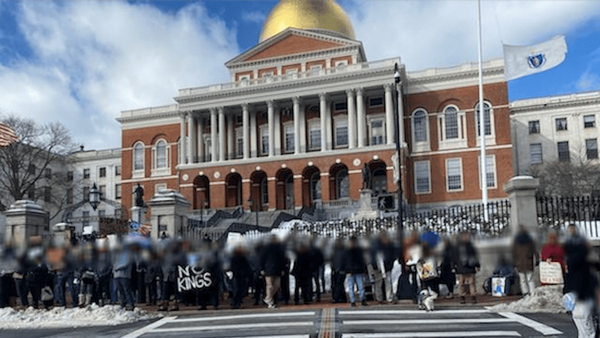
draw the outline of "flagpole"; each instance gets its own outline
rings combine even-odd
[[[481,0],[478,0],[478,52],[479,92],[479,122],[480,144],[480,170],[481,180],[480,178],[482,193],[482,202],[484,209],[484,217],[487,222],[488,219],[487,205],[488,203],[487,174],[486,157],[485,130],[485,111],[483,89],[483,77],[482,54],[482,36],[481,13]]]

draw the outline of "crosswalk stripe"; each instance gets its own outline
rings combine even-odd
[[[437,314],[465,314],[488,313],[493,313],[488,310],[484,309],[475,309],[471,310],[442,310],[430,312],[429,313],[422,310],[371,310],[373,311],[365,310],[359,310],[355,311],[347,310],[339,311],[339,315],[386,315],[409,314],[436,315]]]
[[[272,318],[289,317],[293,317],[314,316],[316,312],[290,312],[272,313],[250,314],[245,314],[225,316],[206,317],[198,318],[180,318],[175,321],[179,322],[191,322],[214,321],[220,321],[242,319]]]
[[[141,328],[122,337],[120,338],[136,338],[141,336],[154,330],[154,329],[166,324],[174,320],[177,317],[165,317],[155,322]]]
[[[415,324],[419,325],[424,324],[438,324],[444,321],[448,321],[448,324],[470,324],[493,323],[501,323],[514,322],[516,321],[508,318],[474,318],[470,319],[425,319],[403,320],[353,320],[343,321],[343,325],[408,325]]]
[[[160,328],[152,330],[152,333],[182,332],[193,331],[208,331],[213,330],[217,331],[221,330],[238,329],[252,329],[259,328],[282,327],[290,327],[309,326],[313,326],[315,322],[309,321],[311,322],[291,322],[269,323],[236,324],[226,325],[204,326],[179,327],[173,328]]]
[[[415,332],[393,333],[372,333],[364,334],[360,333],[344,334],[343,333],[342,338],[409,338],[407,337],[416,338],[435,338],[458,337],[521,337],[521,334],[515,331],[463,331],[451,332],[445,331],[447,332]]]
[[[562,332],[544,324],[530,319],[515,313],[509,312],[502,312],[498,314],[514,321],[531,328],[545,335],[553,335],[562,334]]]

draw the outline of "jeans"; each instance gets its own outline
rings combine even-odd
[[[113,280],[115,280],[117,287],[118,293],[120,293],[121,299],[120,298],[120,303],[121,307],[125,307],[126,305],[127,304],[134,305],[134,303],[131,291],[131,279],[125,278],[116,278]]]
[[[355,298],[354,285],[356,284],[358,288],[360,301],[362,301],[366,300],[365,297],[365,292],[363,283],[363,279],[364,275],[362,274],[348,274],[346,279],[348,284],[349,290],[350,299],[351,303],[355,303],[356,302]]]

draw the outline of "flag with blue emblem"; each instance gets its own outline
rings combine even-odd
[[[564,61],[567,51],[567,45],[564,35],[560,35],[552,39],[532,46],[520,46],[504,45],[504,55],[505,67],[504,71],[506,82],[514,79],[548,70],[558,65]]]

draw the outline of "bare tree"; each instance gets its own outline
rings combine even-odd
[[[598,195],[600,192],[600,166],[597,161],[588,160],[585,153],[581,153],[576,156],[573,156],[570,161],[556,161],[532,168],[531,171],[532,175],[540,180],[540,187],[537,189],[539,194],[547,196],[587,196]]]
[[[67,204],[72,202],[75,183],[68,174],[71,163],[70,154],[74,152],[77,148],[68,131],[60,122],[54,122],[43,124],[38,124],[32,119],[12,115],[0,116],[1,121],[13,129],[20,139],[8,147],[0,148],[0,189],[1,193],[0,202],[4,208],[15,201],[27,198],[34,200],[42,199],[53,206],[50,217],[55,218]]]

